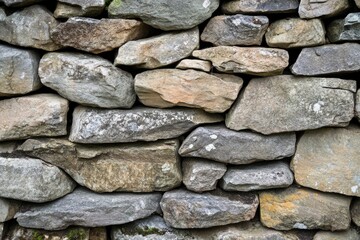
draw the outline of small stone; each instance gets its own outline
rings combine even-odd
[[[350,229],[343,231],[332,232],[328,231],[320,231],[316,233],[313,239],[314,240],[339,240],[343,239],[350,240],[358,240],[360,239],[360,235],[355,228],[350,228]]]
[[[167,108],[177,106],[182,106],[194,108],[200,108],[208,112],[213,112],[222,113],[229,109],[237,97],[244,81],[239,77],[229,78],[223,78],[211,75],[203,72],[192,70],[166,69],[156,69],[158,70],[146,71],[135,76],[135,91],[141,103],[147,106],[163,108]]]
[[[217,46],[222,45],[261,45],[262,40],[266,30],[269,24],[269,19],[265,16],[251,16],[239,14],[227,16],[225,15],[212,17],[201,34],[201,41],[209,42]]]
[[[2,198],[0,198],[0,223],[3,222],[13,219],[14,216],[19,209],[20,206],[20,202],[8,199]]]
[[[237,73],[241,73],[259,76],[277,75],[282,73],[289,63],[289,53],[285,50],[272,48],[254,47],[243,47],[221,46],[199,50],[195,50],[192,55],[195,57],[205,60],[210,60],[215,68],[220,72]]]
[[[117,56],[114,63],[116,65],[124,65],[135,66],[139,68],[153,69],[171,64],[179,61],[191,55],[194,50],[199,48],[199,42],[200,40],[198,27],[186,31],[166,33],[145,39],[141,39],[136,41],[132,41],[128,42],[119,48]]]
[[[311,18],[326,17],[330,17],[341,14],[343,12],[350,7],[348,0],[301,0],[300,3],[299,7],[298,12],[301,18]]]
[[[260,0],[256,1],[250,0],[231,0],[223,3],[221,7],[222,11],[227,14],[246,13],[264,13],[268,14],[277,13],[284,13],[295,12],[298,8],[299,4],[299,0],[289,0],[285,1],[281,0]]]
[[[216,189],[216,186],[219,179],[223,177],[227,169],[225,164],[210,161],[203,159],[193,158],[183,159],[182,164],[183,182],[187,189],[196,192],[201,192],[208,191]]]
[[[325,193],[305,188],[292,187],[282,190],[271,190],[260,192],[260,210],[261,222],[267,227],[279,230],[302,229],[318,229],[335,231],[349,228],[351,219],[349,210],[350,206],[351,198],[337,194]]]
[[[331,23],[328,28],[327,34],[331,42],[348,41],[356,41],[360,40],[360,13],[350,13],[344,18],[346,19],[339,19],[332,22]]]
[[[85,105],[106,108],[131,108],[136,99],[134,88],[134,81],[131,74],[113,66],[111,62],[98,56],[79,53],[63,53],[55,52],[45,54],[40,61],[39,74],[41,81],[44,85],[55,90],[62,96],[70,100]]]
[[[41,0],[0,0],[0,2],[2,2],[8,7],[22,7],[34,4],[35,3],[43,1]]]
[[[359,228],[360,226],[360,198],[354,198],[352,203],[351,210],[351,214],[352,220]]]
[[[181,69],[185,70],[190,69],[202,71],[206,72],[210,72],[212,68],[212,65],[210,61],[207,61],[195,59],[184,59],[180,61],[180,62],[176,67],[177,69]]]
[[[356,81],[334,78],[296,77],[289,75],[284,75],[265,78],[252,79],[228,113],[226,119],[226,127],[236,130],[249,129],[265,134],[306,130],[319,128],[327,126],[347,126],[354,115],[354,93],[356,90]],[[312,65],[316,65],[313,61]]]
[[[223,116],[216,114],[210,114],[200,110],[183,108],[169,109],[161,109],[141,107],[125,110],[116,109],[108,110],[80,107],[74,109],[71,131],[69,139],[73,142],[84,143],[113,143],[124,142],[147,141],[155,141],[159,139],[166,139],[175,138],[185,133],[198,125],[206,123],[213,123],[223,121]]]
[[[287,48],[300,47],[306,47],[320,45],[325,44],[325,35],[326,33],[324,25],[320,19],[315,19],[307,20],[296,18],[286,18],[288,19],[283,19],[273,22],[267,30],[267,32],[265,35],[267,44],[271,47]]]
[[[72,225],[94,227],[113,225],[127,223],[139,219],[144,218],[158,211],[161,194],[157,193],[103,193],[101,194],[92,192],[84,188],[77,188],[75,191],[56,201],[40,205],[30,204],[24,205],[20,211],[15,216],[20,226],[28,228],[41,228],[47,230],[58,230],[65,229]]]
[[[67,134],[67,123],[68,101],[54,94],[37,94],[28,96],[21,97],[2,100],[0,102],[0,141],[20,139],[24,139],[37,136],[61,136]]]
[[[58,0],[56,8],[54,12],[54,16],[57,18],[67,18],[81,16],[90,16],[92,17],[100,15],[103,11],[105,7],[105,0]]]

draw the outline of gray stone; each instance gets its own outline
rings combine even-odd
[[[56,167],[37,159],[29,158],[8,158],[0,157],[0,197],[9,198],[33,202],[45,202],[54,200],[63,196],[71,192],[76,185],[63,171]]]
[[[328,28],[327,35],[329,39],[331,42],[348,41],[356,41],[360,40],[360,14],[359,12],[357,13],[350,13],[344,18],[346,19],[339,19],[334,21],[330,24]]]
[[[234,164],[246,164],[258,161],[282,159],[283,158],[292,156],[294,154],[295,150],[296,137],[294,133],[285,133],[266,136],[256,133],[248,131],[237,132],[226,128],[225,126],[220,125],[218,126],[209,126],[199,127],[189,134],[182,144],[179,150],[179,155],[186,157],[199,157],[214,160],[220,162]]]
[[[269,24],[269,19],[265,16],[251,16],[239,14],[227,16],[225,15],[212,17],[201,34],[201,41],[209,42],[215,45],[261,45],[262,40],[266,30]]]
[[[352,220],[359,228],[360,226],[360,198],[354,198],[352,203],[351,210],[351,214]]]
[[[34,4],[35,3],[43,1],[44,0],[0,0],[0,2],[3,2],[6,6],[11,7],[22,7]]]
[[[54,53],[48,53],[44,55],[40,62],[39,70],[39,74],[41,81],[44,85],[57,91],[62,96],[70,100],[85,105],[106,108],[131,108],[136,99],[134,88],[134,81],[131,74],[113,66],[111,62],[98,56],[79,53],[62,53],[56,52]]]
[[[0,21],[1,21],[5,20],[6,16],[7,16],[5,10],[4,9],[0,7]]]
[[[316,233],[313,239],[314,240],[354,240],[358,240],[360,239],[360,235],[355,228],[350,228],[350,229],[343,231],[332,232],[328,231],[320,231]]]
[[[135,1],[129,0],[113,0],[108,9],[109,17],[130,18],[140,18],[145,23],[153,27],[165,30],[176,30],[189,29],[194,27],[205,21],[206,19],[210,18],[212,14],[219,6],[219,0],[178,0],[170,3],[166,0],[161,0],[153,1],[149,4],[148,0],[139,0]]]
[[[330,17],[341,14],[343,12],[348,9],[350,5],[349,4],[348,0],[301,0],[300,3],[299,7],[298,12],[301,18],[311,18],[326,17]]]
[[[357,91],[355,98],[355,115],[358,121],[360,122],[360,91]]]
[[[226,1],[222,3],[221,8],[223,12],[227,14],[246,13],[264,13],[268,14],[277,13],[282,13],[295,12],[298,8],[299,4],[299,0],[289,0],[285,1],[281,0],[259,0],[255,1],[251,0],[229,0],[231,1]]]
[[[14,216],[19,209],[20,207],[20,202],[4,198],[0,198],[0,223],[3,222],[13,219]]]
[[[54,16],[57,18],[67,18],[79,16],[96,16],[100,15],[103,11],[105,7],[105,0],[58,0],[56,8],[54,12]]]
[[[288,75],[260,78],[251,80],[245,90],[234,104],[227,115],[226,120],[226,127],[236,130],[249,129],[266,134],[313,129],[329,126],[347,126],[354,115],[354,93],[356,90],[356,82],[334,78],[296,77]],[[311,65],[316,65],[313,61]]]
[[[58,23],[52,15],[52,13],[44,7],[38,5],[34,5],[13,13],[0,22],[0,40],[4,41],[11,44],[25,47],[29,47],[41,49],[48,51],[54,51],[60,49],[61,47],[55,43],[53,41],[50,37],[50,31],[56,27]]]
[[[4,156],[9,155],[15,153],[17,146],[18,148],[18,143],[14,141],[9,141],[11,142],[0,142],[0,156]]]
[[[105,193],[101,194],[92,192],[84,188],[77,188],[75,191],[56,201],[38,205],[31,204],[25,205],[22,208],[16,215],[19,225],[28,228],[40,228],[48,230],[56,230],[65,229],[69,226],[73,225],[82,226],[93,227],[113,225],[127,223],[139,219],[144,218],[158,211],[161,194],[157,193]]]
[[[175,67],[178,69],[185,69],[183,70],[191,69],[198,70],[206,72],[210,72],[212,68],[212,65],[210,61],[207,61],[195,59],[184,59],[180,61],[180,63]]]
[[[199,48],[199,42],[200,40],[198,27],[186,31],[166,33],[145,39],[141,39],[136,41],[129,41],[119,48],[114,64],[117,65],[128,65],[140,68],[152,69],[168,65],[176,62],[191,55],[194,50]]]
[[[4,225],[3,223],[0,223],[0,239],[3,239]]]
[[[181,189],[177,190],[173,190],[165,193],[160,203],[165,222],[170,226],[176,228],[206,228],[214,226],[218,226],[250,220],[254,217],[259,203],[257,195],[249,193],[226,193],[219,189],[213,191],[200,194]]]
[[[154,141],[160,139],[166,139],[178,137],[200,124],[219,122],[224,118],[220,115],[207,113],[200,110],[183,108],[169,109],[160,109],[140,107],[129,110],[105,110],[81,107],[77,107],[74,111],[72,125],[69,139],[74,142],[83,143],[111,143],[124,142],[147,141]]]
[[[360,8],[360,0],[354,0],[357,7]]]
[[[38,94],[21,97],[2,100],[0,102],[0,141],[20,139],[24,139],[37,136],[61,136],[67,134],[67,113],[69,108],[68,101],[55,94]]]

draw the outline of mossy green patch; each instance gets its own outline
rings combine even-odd
[[[32,236],[32,240],[44,240],[45,236],[44,238],[44,235],[37,231],[34,231]]]
[[[122,0],[114,0],[108,5],[112,5],[109,7],[114,8],[119,8],[121,4]]]
[[[69,240],[85,240],[87,235],[85,230],[81,228],[77,229],[72,229],[68,232],[66,236],[67,236]]]

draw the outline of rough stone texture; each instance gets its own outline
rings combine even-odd
[[[294,155],[295,149],[296,137],[294,133],[285,133],[266,136],[256,133],[248,131],[239,132],[228,129],[222,125],[216,126],[206,126],[197,128],[187,136],[179,150],[179,155],[187,157],[198,157],[210,159],[221,162],[233,164],[246,164],[258,161],[280,159]]]
[[[140,18],[145,23],[156,28],[164,30],[176,30],[189,29],[194,27],[211,17],[212,13],[219,7],[219,0],[179,0],[173,1],[169,4],[168,0],[160,0],[154,1],[149,4],[147,0],[139,0],[135,1],[129,0],[113,0],[109,7],[108,12],[110,17],[129,18]]]
[[[11,142],[0,142],[0,156],[5,156],[11,154],[13,154],[16,150],[17,146],[18,148],[18,143],[14,141],[9,141]]]
[[[351,199],[352,198],[336,194],[328,193],[324,193],[310,189],[294,187],[290,187],[283,190],[278,190],[264,191],[260,193],[260,210],[261,222],[267,227],[274,228],[278,230],[303,229],[319,229],[335,231],[336,230],[344,230],[349,228],[351,219],[349,210]]]
[[[39,2],[43,1],[41,0],[0,0],[0,2],[3,2],[6,6],[11,7],[21,7],[26,6]]]
[[[300,47],[306,47],[320,45],[325,44],[325,35],[326,33],[324,25],[320,19],[313,19],[307,20],[296,18],[288,18],[275,21],[269,27],[265,36],[267,44],[271,47],[287,48]]]
[[[180,228],[206,228],[214,226],[218,226],[247,221],[253,218],[256,212],[258,205],[258,198],[256,194],[244,193],[226,193],[219,189],[214,191],[200,194],[181,189],[167,192],[163,195],[160,205],[163,212],[165,222],[171,227]]]
[[[187,158],[182,161],[183,182],[187,189],[196,192],[201,192],[208,191],[216,189],[216,186],[219,179],[223,177],[227,169],[225,164],[209,161],[205,159],[193,158]]]
[[[299,7],[298,12],[301,18],[308,18],[327,17],[331,17],[337,15],[338,15],[344,11],[349,8],[349,4],[348,0],[301,0],[300,3]]]
[[[201,35],[201,41],[209,42],[217,46],[222,45],[261,45],[262,40],[266,30],[269,24],[269,19],[265,16],[251,16],[239,14],[227,16],[225,15],[217,16],[211,18]]]
[[[26,47],[31,47],[41,49],[48,51],[54,51],[60,49],[60,46],[54,43],[50,37],[50,31],[56,27],[58,23],[52,15],[52,13],[44,7],[38,5],[34,5],[13,13],[0,22],[0,40],[16,45]]]
[[[76,185],[66,174],[56,167],[37,159],[29,158],[8,158],[0,157],[0,197],[9,198],[33,202],[45,202],[54,200],[63,196],[71,192]]]
[[[353,203],[352,201],[351,212],[352,221],[358,226],[360,226],[360,198],[354,198]]]
[[[25,94],[36,90],[40,88],[41,86],[37,72],[40,59],[40,57],[35,51],[22,49],[0,44],[0,80],[0,96],[8,96],[21,94]]]
[[[66,135],[68,105],[68,101],[54,94],[38,94],[34,95],[8,99],[0,101],[0,141],[18,139],[24,139],[37,136],[57,136]]]
[[[310,48],[303,48],[295,63],[291,68],[291,72],[296,75],[303,75],[308,76],[319,75],[347,73],[352,72],[356,72],[360,71],[360,44],[356,43],[346,43],[342,44],[332,44]]]
[[[293,182],[294,178],[288,164],[281,162],[275,162],[271,163],[259,164],[253,165],[249,165],[233,167],[229,167],[226,173],[223,177],[220,183],[221,188],[227,191],[249,191],[266,189],[277,188],[284,188],[290,186]]]
[[[81,53],[57,53],[48,53],[44,55],[40,62],[39,70],[39,74],[41,81],[44,85],[57,91],[62,96],[70,100],[84,105],[107,108],[131,108],[136,99],[134,88],[134,81],[131,74],[113,66],[111,62],[100,57]]]
[[[100,15],[103,11],[105,7],[105,0],[58,0],[56,8],[54,12],[54,16],[57,18],[67,18],[79,16],[95,16]]]
[[[159,109],[140,107],[129,110],[105,110],[81,107],[77,107],[74,111],[73,116],[73,122],[69,139],[74,142],[85,143],[109,143],[124,142],[147,141],[154,141],[160,139],[166,139],[178,137],[200,124],[219,122],[224,118],[220,115],[207,113],[200,110],[183,108],[169,109]]]
[[[195,59],[182,59],[176,67],[178,69],[185,69],[183,70],[191,69],[198,70],[206,72],[210,72],[212,68],[212,65],[210,61],[207,61]]]
[[[328,37],[331,42],[346,41],[356,41],[360,40],[360,13],[350,13],[344,18],[346,19],[339,19],[334,21],[328,26],[328,30],[327,33]]]
[[[0,239],[4,239],[3,238],[4,224],[2,223],[0,223]]]
[[[6,16],[5,10],[4,9],[0,7],[0,21],[1,21],[5,20]]]
[[[254,47],[241,47],[223,46],[214,47],[200,50],[195,50],[192,55],[195,57],[205,60],[210,60],[215,68],[220,72],[237,73],[241,73],[260,76],[278,75],[282,73],[289,63],[289,53],[285,50],[272,48]]]
[[[153,69],[171,64],[191,55],[194,50],[199,48],[199,42],[200,40],[198,27],[186,31],[166,33],[148,38],[128,42],[119,48],[117,56],[114,63],[116,65],[126,65],[135,66],[139,68]]]
[[[19,209],[20,205],[20,202],[8,199],[2,198],[0,198],[0,223],[3,222],[7,221],[13,218],[16,213]]]
[[[356,101],[355,108],[355,115],[358,121],[360,122],[360,91],[357,91],[355,98],[355,103]]]
[[[356,88],[356,82],[349,80],[345,80],[334,78],[296,77],[288,75],[260,78],[251,80],[245,90],[234,104],[227,115],[226,120],[226,124],[228,128],[236,130],[249,129],[266,134],[321,128],[325,126],[347,126],[354,115],[354,92]]]
[[[264,13],[268,14],[273,13],[281,13],[296,12],[299,5],[299,0],[289,0],[285,1],[281,0],[261,0],[257,1],[249,0],[232,0],[223,2],[221,7],[222,11],[227,14],[246,13]]]
[[[314,240],[340,240],[344,239],[349,240],[358,240],[360,239],[360,235],[355,228],[351,228],[345,231],[332,232],[326,231],[320,231],[316,233],[313,239]]]
[[[132,144],[123,144],[99,146],[95,145],[91,146],[72,143],[64,139],[53,139],[46,138],[42,139],[30,139],[20,146],[20,150],[31,156],[39,158],[47,162],[63,169],[76,181],[81,185],[97,192],[127,191],[138,192],[166,191],[178,186],[182,181],[180,161],[177,155],[178,141],[174,140],[161,141],[152,143]]]
[[[40,205],[25,205],[16,215],[17,220],[20,225],[27,228],[40,228],[48,230],[57,230],[64,229],[71,225],[94,227],[121,224],[144,218],[159,210],[159,203],[162,195],[158,193],[105,193],[101,194],[92,192],[84,188],[77,188],[74,192],[56,201]]]
[[[237,97],[244,81],[239,77],[227,78],[223,78],[211,75],[200,71],[190,70],[168,69],[156,69],[158,70],[146,71],[135,76],[135,91],[141,103],[147,106],[163,108],[167,108],[177,106],[182,106],[194,108],[200,108],[208,112],[224,112],[229,109]]]
[[[355,3],[358,8],[360,8],[360,0],[354,0]]]

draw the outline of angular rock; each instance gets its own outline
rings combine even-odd
[[[343,239],[350,240],[358,240],[360,239],[360,235],[355,228],[351,228],[345,231],[329,232],[331,231],[320,231],[316,233],[313,239],[314,240],[339,240]]]
[[[258,205],[258,198],[256,194],[244,193],[226,193],[219,189],[214,191],[200,194],[181,189],[177,190],[173,190],[165,193],[160,203],[166,224],[172,227],[179,228],[206,228],[214,226],[218,226],[247,221],[253,218],[256,212]]]
[[[151,4],[146,0],[139,0],[135,1],[129,0],[113,0],[108,9],[109,16],[119,18],[140,18],[145,23],[153,27],[168,31],[169,30],[180,30],[193,28],[211,17],[212,13],[219,7],[219,0],[187,0],[172,2],[171,4],[166,0],[159,0],[151,2]]]
[[[354,199],[352,203],[351,210],[351,214],[352,220],[356,225],[360,227],[360,198],[354,198]]]
[[[86,143],[113,143],[124,142],[147,141],[155,141],[159,139],[164,139],[175,138],[185,133],[194,127],[200,124],[219,122],[223,120],[223,116],[216,114],[210,114],[200,110],[183,108],[167,109],[160,109],[140,107],[129,110],[106,110],[82,107],[78,107],[74,110],[73,117],[73,121],[69,138],[71,142]]]
[[[329,39],[331,42],[348,41],[356,41],[360,40],[360,13],[350,13],[344,18],[346,19],[339,19],[332,22],[331,23],[328,27],[327,35]]]
[[[223,12],[227,14],[246,13],[264,13],[268,14],[277,13],[282,13],[295,12],[298,8],[299,4],[299,0],[289,0],[285,1],[281,0],[262,0],[258,1],[248,0],[230,0],[222,3],[221,8]]]
[[[17,211],[19,210],[20,206],[20,202],[8,199],[2,198],[0,198],[0,223],[3,222],[7,221],[13,218]]]
[[[300,18],[311,18],[326,17],[330,17],[341,14],[343,12],[350,7],[348,0],[300,0],[300,3],[298,11]]]
[[[296,18],[286,18],[288,19],[283,19],[273,22],[269,27],[265,36],[267,44],[271,47],[287,48],[300,47],[306,47],[320,45],[325,44],[325,35],[326,33],[324,25],[320,19],[313,19],[307,20]]]
[[[105,7],[105,0],[58,0],[56,8],[54,12],[54,16],[57,18],[67,18],[81,16],[96,16],[100,15],[103,11]]]
[[[289,53],[285,50],[272,48],[254,47],[241,47],[221,46],[199,50],[195,50],[192,55],[198,58],[211,61],[214,67],[220,72],[237,73],[241,73],[259,76],[277,75],[282,73],[289,63]]]
[[[70,100],[85,105],[106,108],[131,108],[136,99],[134,88],[134,81],[131,74],[113,66],[111,62],[98,56],[79,53],[62,53],[56,52],[54,53],[48,53],[44,55],[40,62],[39,71],[39,75],[42,83],[46,86],[55,90],[62,96]]]
[[[210,72],[212,68],[212,66],[211,62],[202,60],[192,59],[184,59],[180,61],[180,62],[176,67],[177,69],[181,69],[185,70],[190,69],[198,70],[206,72]]]
[[[44,7],[38,5],[34,5],[13,13],[0,22],[0,40],[11,44],[20,46],[25,47],[29,47],[36,48],[48,51],[54,51],[59,49],[62,47],[53,42],[53,41],[50,37],[50,31],[56,27],[58,23],[52,15],[52,13]]]
[[[56,201],[39,205],[29,204],[24,206],[15,216],[20,226],[28,228],[40,228],[48,230],[56,230],[65,229],[69,226],[74,225],[81,226],[94,227],[121,224],[144,218],[159,210],[159,203],[162,195],[158,193],[105,193],[101,194],[92,192],[84,188],[77,188],[75,191]]]
[[[67,134],[67,123],[68,101],[54,94],[38,94],[34,95],[8,99],[0,101],[0,141],[19,139],[24,139],[37,136],[61,136]]]
[[[0,0],[0,2],[3,2],[6,6],[11,7],[22,7],[34,4],[35,3],[43,1],[41,0]]]
[[[290,187],[283,190],[273,190],[260,192],[260,211],[261,221],[265,226],[279,230],[302,229],[318,229],[335,231],[336,230],[346,230],[350,225],[351,218],[349,209],[351,200],[352,198],[336,194],[328,193],[324,193],[310,189],[294,187]]]
[[[287,75],[264,78],[260,78],[251,80],[245,90],[234,104],[228,113],[226,119],[226,127],[236,130],[249,129],[266,134],[321,128],[325,126],[347,126],[354,115],[354,92],[356,88],[356,82],[349,80],[345,80],[334,78],[298,77]]]
[[[223,78],[211,75],[203,72],[192,70],[164,69],[156,69],[158,70],[146,71],[135,76],[135,91],[141,103],[147,106],[163,108],[167,108],[177,106],[182,106],[194,108],[200,108],[208,112],[224,112],[231,107],[232,103],[235,101],[243,84],[243,80],[239,77]]]
[[[199,48],[199,42],[200,40],[198,27],[186,31],[166,33],[148,38],[128,42],[119,48],[114,64],[117,65],[126,65],[135,66],[139,68],[153,69],[171,64],[191,55],[194,50]]]
[[[219,179],[223,177],[227,169],[225,164],[215,162],[204,159],[193,158],[189,158],[182,161],[183,182],[187,189],[196,192],[201,192],[208,191],[216,189],[216,186]]]
[[[217,16],[211,18],[201,35],[201,41],[209,42],[217,46],[222,45],[261,45],[262,40],[266,30],[269,24],[269,19],[265,16],[251,16],[239,14],[227,16],[225,15]]]

